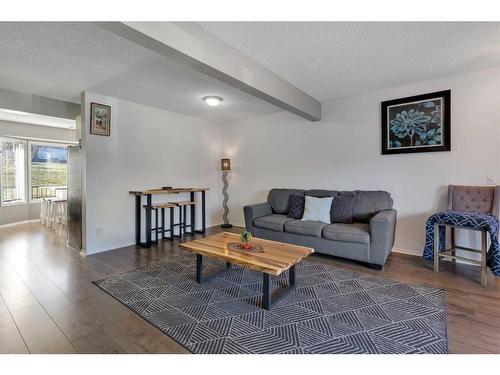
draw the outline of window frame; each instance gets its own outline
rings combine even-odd
[[[26,186],[28,199],[26,203],[32,204],[33,203],[40,203],[43,199],[33,199],[32,196],[32,153],[31,146],[32,144],[59,147],[64,147],[68,148],[69,144],[55,142],[45,141],[27,140],[27,152],[26,161],[28,165],[27,168],[27,184]],[[67,170],[67,163],[66,168]],[[66,187],[67,189],[67,182]]]
[[[28,204],[27,188],[28,172],[26,162],[27,164],[27,140],[19,139],[19,138],[0,136],[0,207],[9,207]],[[4,202],[3,195],[3,170],[2,172],[3,164],[2,160],[3,158],[3,148],[1,145],[4,141],[19,143],[23,143],[24,147],[24,179],[24,192],[22,201],[8,202]]]

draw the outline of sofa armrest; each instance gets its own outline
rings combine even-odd
[[[256,218],[264,216],[271,215],[273,212],[270,204],[266,202],[262,203],[244,206],[243,208],[244,212],[245,224],[247,230],[251,232],[251,230],[253,227],[253,223]]]
[[[378,212],[370,221],[370,243],[371,241],[370,250],[370,263],[381,265],[383,266],[394,244],[397,215],[397,211],[394,209],[386,209]]]

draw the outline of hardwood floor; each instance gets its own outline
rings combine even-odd
[[[29,223],[0,229],[0,353],[188,353],[181,346],[95,286],[91,282],[113,274],[158,261],[181,252],[176,243],[166,241],[150,249],[129,247],[83,258],[77,251],[67,247],[63,241],[49,230],[36,223]],[[362,272],[377,274],[396,280],[445,288],[446,292],[449,348],[450,353],[500,353],[500,281],[489,275],[489,285],[485,289],[480,285],[480,268],[461,264],[455,266],[443,263],[441,273],[433,273],[431,264],[417,257],[392,253],[383,271],[374,271],[351,262],[315,254],[308,258],[313,261],[355,269]],[[210,233],[219,232],[220,228],[211,228]],[[237,233],[241,228],[233,228]]]

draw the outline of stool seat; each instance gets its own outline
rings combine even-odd
[[[154,204],[150,207],[153,209],[168,208],[173,208],[177,207],[177,205],[170,203],[161,203],[159,204]],[[147,207],[147,205],[142,206],[145,207]]]
[[[173,201],[175,202],[170,202],[168,203],[173,204],[178,207],[194,205],[196,204],[196,201]]]
[[[61,198],[47,198],[48,201],[53,202],[67,202],[67,199]]]

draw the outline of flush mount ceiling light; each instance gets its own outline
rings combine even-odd
[[[205,101],[208,106],[214,107],[219,105],[223,100],[223,98],[218,96],[207,96],[203,97],[204,102]]]

